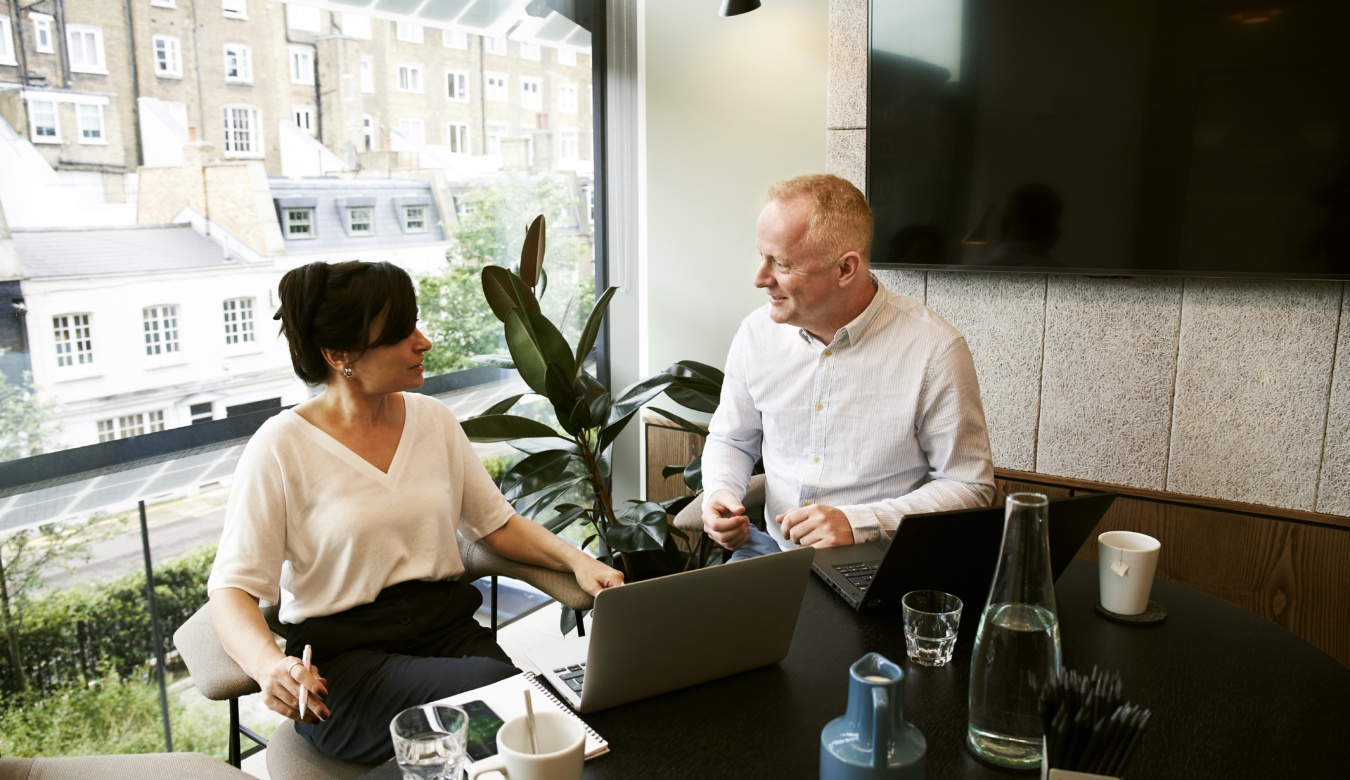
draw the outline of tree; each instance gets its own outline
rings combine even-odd
[[[24,372],[18,384],[11,384],[4,374],[0,372],[0,462],[41,454],[52,448],[58,430],[49,424],[51,406],[38,395],[29,372]]]
[[[27,688],[18,639],[18,622],[15,616],[28,596],[39,588],[43,572],[54,566],[63,566],[68,569],[74,568],[74,561],[87,562],[91,556],[91,548],[94,543],[114,533],[110,528],[98,529],[105,517],[99,513],[85,521],[69,524],[50,523],[39,527],[22,529],[0,540],[0,622],[6,634],[10,663],[18,690]]]
[[[436,345],[425,361],[429,375],[474,367],[473,356],[503,352],[499,324],[482,296],[479,278],[481,268],[491,265],[507,267],[519,256],[526,229],[537,214],[555,215],[576,214],[581,205],[563,179],[555,176],[528,177],[508,174],[456,197],[463,212],[458,226],[448,227],[447,270],[418,278],[418,296],[424,332]],[[540,301],[546,313],[556,322],[565,322],[564,333],[574,338],[581,332],[578,312],[588,312],[595,298],[589,235],[561,235],[547,247],[552,277],[546,281],[555,291]]]

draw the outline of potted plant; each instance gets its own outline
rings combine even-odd
[[[493,312],[503,324],[509,355],[482,356],[480,361],[517,371],[532,392],[513,395],[461,424],[471,440],[479,442],[508,442],[527,455],[502,475],[498,485],[522,515],[535,517],[552,507],[557,513],[542,524],[556,533],[579,523],[588,529],[582,545],[633,580],[701,566],[717,559],[720,549],[702,537],[690,546],[686,535],[669,524],[668,517],[693,499],[689,495],[658,503],[633,500],[619,508],[612,499],[609,448],[643,405],[663,393],[682,406],[707,413],[717,408],[723,376],[716,368],[692,361],[681,361],[614,394],[586,370],[585,361],[595,343],[604,314],[617,288],[608,288],[596,301],[574,346],[568,343],[557,325],[541,312],[537,294],[545,251],[545,221],[542,214],[529,225],[518,271],[490,265],[482,270],[483,292]],[[533,393],[549,401],[552,423],[510,412],[524,398]],[[688,486],[697,491],[701,477],[698,458],[680,469]],[[686,430],[702,434],[700,427],[664,410],[653,409]]]

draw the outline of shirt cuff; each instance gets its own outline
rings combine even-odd
[[[865,506],[835,507],[843,512],[852,529],[854,543],[859,544],[883,540],[887,538],[874,511]]]

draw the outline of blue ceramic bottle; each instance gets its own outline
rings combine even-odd
[[[904,675],[900,667],[877,653],[869,653],[854,663],[849,670],[849,694],[846,714],[827,723],[821,734],[820,780],[922,780],[925,774],[926,739],[916,727],[904,720],[901,683]]]

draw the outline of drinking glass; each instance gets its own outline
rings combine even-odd
[[[464,755],[468,716],[460,707],[428,704],[406,709],[394,717],[389,725],[397,763],[401,769],[404,780],[459,780],[460,766]]]
[[[950,662],[957,637],[962,606],[962,600],[951,594],[934,590],[920,590],[906,593],[902,599],[902,606],[907,652],[910,659],[919,664],[929,666],[941,666]]]

